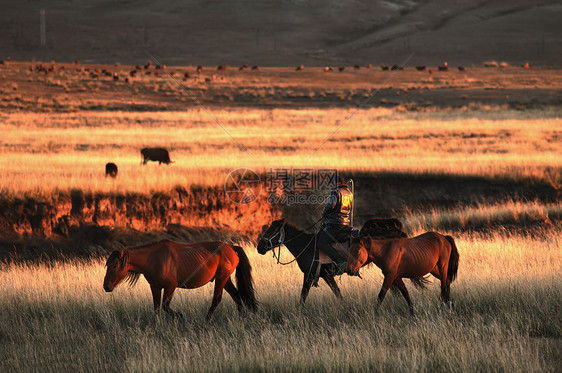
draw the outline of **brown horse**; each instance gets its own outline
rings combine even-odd
[[[396,285],[406,300],[412,314],[415,312],[407,290],[402,278],[418,278],[430,273],[441,280],[441,297],[445,303],[450,304],[450,284],[456,278],[459,259],[459,254],[453,238],[449,236],[445,236],[435,232],[427,232],[413,238],[385,239],[381,240],[368,236],[361,236],[353,241],[350,249],[347,269],[353,273],[358,271],[360,267],[371,262],[376,264],[382,271],[384,279],[378,298],[380,306],[388,290],[392,285]]]
[[[170,309],[170,304],[175,288],[182,288],[191,289],[200,287],[211,281],[216,281],[212,303],[207,315],[208,321],[222,298],[223,288],[227,291],[235,302],[240,313],[243,314],[244,304],[252,311],[256,311],[257,303],[255,298],[249,260],[241,247],[219,242],[205,242],[188,244],[175,242],[168,240],[163,240],[158,242],[140,246],[112,252],[106,263],[107,270],[103,285],[105,292],[110,292],[125,278],[133,287],[142,273],[149,283],[152,292],[155,313],[159,314],[161,303],[165,312],[173,316],[179,315]],[[234,285],[230,277],[235,270],[238,289]],[[162,303],[162,288],[164,298]]]

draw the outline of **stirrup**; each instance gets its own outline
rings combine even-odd
[[[344,262],[336,263],[335,262],[337,269],[336,275],[342,275],[346,273],[347,273],[347,263],[345,260]]]

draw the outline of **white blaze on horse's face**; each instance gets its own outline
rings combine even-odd
[[[272,225],[266,231],[262,236],[258,244],[257,249],[258,253],[262,254],[262,255],[266,253],[270,250],[283,244],[285,236],[284,225],[284,221],[280,220],[272,223]]]

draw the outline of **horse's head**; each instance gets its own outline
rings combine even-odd
[[[259,240],[257,247],[257,250],[259,254],[263,255],[274,248],[283,244],[284,236],[284,232],[283,228],[285,224],[285,218],[271,222],[273,223],[268,227],[264,226],[264,232]]]
[[[365,263],[368,259],[368,253],[366,248],[368,244],[369,238],[368,236],[360,236],[357,238],[353,238],[351,244],[348,255],[347,266],[347,271],[351,273],[357,273],[359,270]]]
[[[125,278],[128,273],[129,269],[128,263],[129,255],[127,250],[120,250],[118,251],[113,251],[107,260],[106,265],[107,269],[104,281],[103,287],[106,292],[110,292]]]

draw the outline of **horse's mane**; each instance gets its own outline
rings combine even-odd
[[[134,287],[137,283],[139,279],[141,274],[140,272],[128,271],[124,281],[129,283],[130,288],[131,287]]]
[[[108,258],[105,265],[107,267],[115,261],[119,259],[118,258],[119,252],[117,251],[113,251]]]
[[[285,221],[285,227],[289,227],[292,230],[296,231],[298,235],[299,234],[306,234],[311,235],[309,234],[314,234],[316,233],[306,231],[297,227],[297,226],[289,222]]]
[[[140,272],[128,271],[128,272],[124,280],[124,281],[129,283],[130,287],[134,287],[137,283],[139,279],[141,274]],[[107,267],[114,263],[114,262],[119,260],[119,251],[113,251],[108,258],[106,262],[106,267]],[[124,254],[126,255],[126,260],[128,260],[128,254]]]

